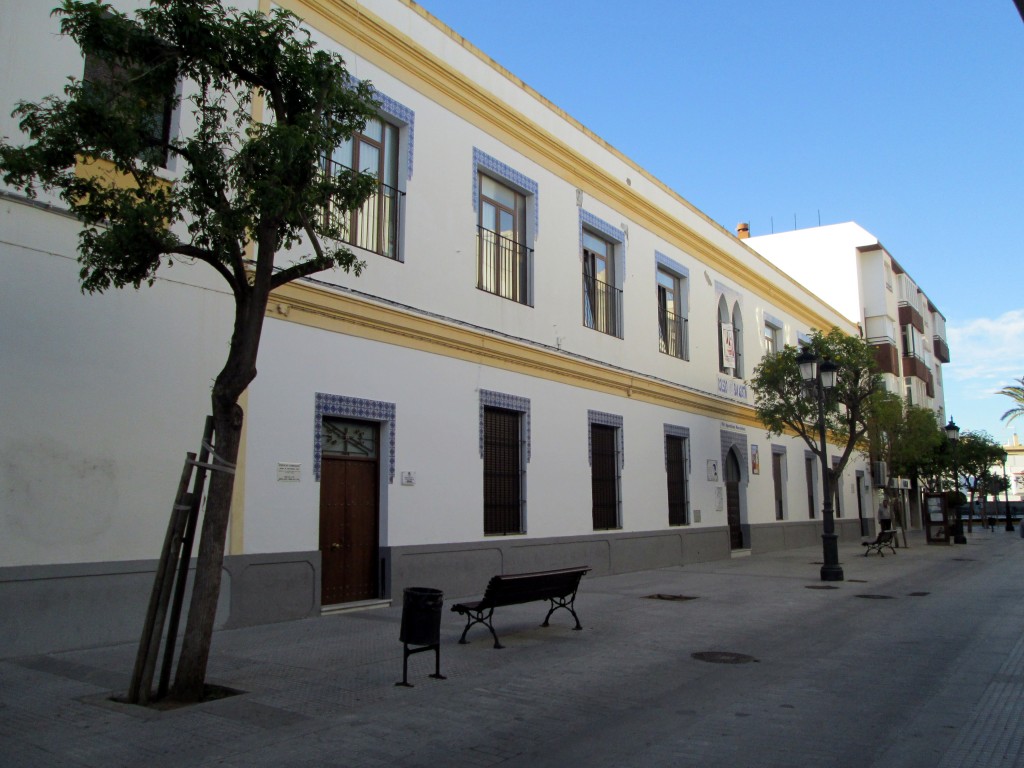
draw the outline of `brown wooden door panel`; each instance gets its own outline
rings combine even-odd
[[[378,597],[378,537],[379,533],[377,495],[378,466],[377,461],[323,457],[321,466],[320,545],[322,556],[322,602],[327,605]]]

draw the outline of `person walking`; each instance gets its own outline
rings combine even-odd
[[[883,498],[878,510],[879,523],[881,532],[891,530],[892,525],[891,516],[889,505],[889,501],[887,498]]]

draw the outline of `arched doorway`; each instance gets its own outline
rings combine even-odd
[[[726,493],[727,518],[730,535],[730,545],[732,550],[744,549],[740,507],[740,482],[741,476],[740,465],[734,449],[730,449],[726,455],[724,473]]]

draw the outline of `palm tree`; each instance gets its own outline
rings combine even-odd
[[[1000,419],[1009,423],[1018,417],[1024,415],[1024,376],[1017,380],[1019,384],[1005,386],[996,393],[1009,397],[1014,401],[1015,405],[1004,413]]]

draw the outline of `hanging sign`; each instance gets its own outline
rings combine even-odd
[[[735,368],[735,342],[733,325],[723,323],[721,326],[722,341],[723,367],[730,368]]]

